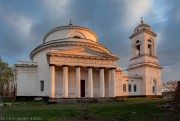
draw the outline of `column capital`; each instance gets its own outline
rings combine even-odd
[[[55,64],[51,64],[48,66],[55,66]]]
[[[105,69],[105,67],[100,67],[97,69]]]
[[[95,68],[93,67],[87,67],[88,69],[91,68]]]
[[[75,68],[81,68],[83,66],[75,66]]]
[[[115,67],[114,68],[110,68],[110,70],[114,70],[118,68]]]
[[[69,67],[69,65],[64,65],[61,67]]]

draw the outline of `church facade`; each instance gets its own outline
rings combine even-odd
[[[123,74],[123,69],[117,68],[116,64],[119,59],[116,55],[112,54],[107,48],[102,45],[98,43],[98,38],[96,34],[91,30],[87,28],[79,26],[70,25],[58,27],[48,32],[43,39],[43,43],[37,47],[30,53],[30,57],[33,62],[18,62],[15,66],[17,70],[17,96],[38,96],[54,98],[77,98],[86,97],[90,98],[107,97],[132,96],[150,96],[157,97],[162,95],[161,88],[161,71],[162,67],[158,63],[158,59],[156,53],[156,37],[157,35],[153,32],[151,27],[141,21],[141,23],[135,28],[134,33],[130,36],[131,44],[131,55],[130,64],[127,69],[128,74]]]

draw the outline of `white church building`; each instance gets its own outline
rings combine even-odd
[[[107,48],[98,42],[98,38],[96,34],[91,30],[87,28],[70,24],[66,26],[62,26],[55,28],[51,30],[45,35],[43,39],[43,43],[35,48],[30,54],[31,62],[18,62],[15,66],[17,70],[17,96],[20,97],[38,97],[61,98],[78,98],[85,97],[89,98],[108,97],[120,97],[133,96],[156,97],[161,97],[162,94],[161,89],[161,71],[162,67],[158,63],[158,59],[156,53],[156,34],[152,30],[152,28],[141,20],[141,22],[135,29],[133,34],[129,37],[131,42],[131,53],[130,64],[127,69],[128,74],[123,74],[123,70],[117,67],[116,64],[119,59],[116,55],[112,54]]]

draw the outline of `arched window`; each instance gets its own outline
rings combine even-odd
[[[141,41],[137,40],[136,43],[139,43]]]
[[[74,32],[70,32],[66,37],[67,38],[71,38],[84,39],[86,38],[84,34],[82,32],[76,31],[72,31]]]
[[[72,38],[82,39],[81,38],[81,37],[77,35]]]
[[[148,42],[152,42],[151,41],[149,38]]]
[[[140,56],[140,45],[137,45],[135,48],[135,50],[136,56]]]

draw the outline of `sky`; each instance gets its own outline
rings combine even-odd
[[[163,66],[162,75],[163,82],[170,80],[180,80],[180,0],[0,0],[0,57],[6,62],[12,66],[19,61],[31,61],[29,55],[32,50],[37,46],[43,43],[43,38],[46,33],[55,27],[68,25],[71,18],[73,25],[83,26],[92,30],[97,34],[100,43],[107,47],[112,53],[117,55],[120,59],[116,66],[126,69],[129,63],[130,55],[130,42],[129,37],[133,32],[135,27],[139,25],[141,17],[143,17],[144,22],[152,27],[154,32],[157,34],[157,55],[159,59],[159,63]]]

